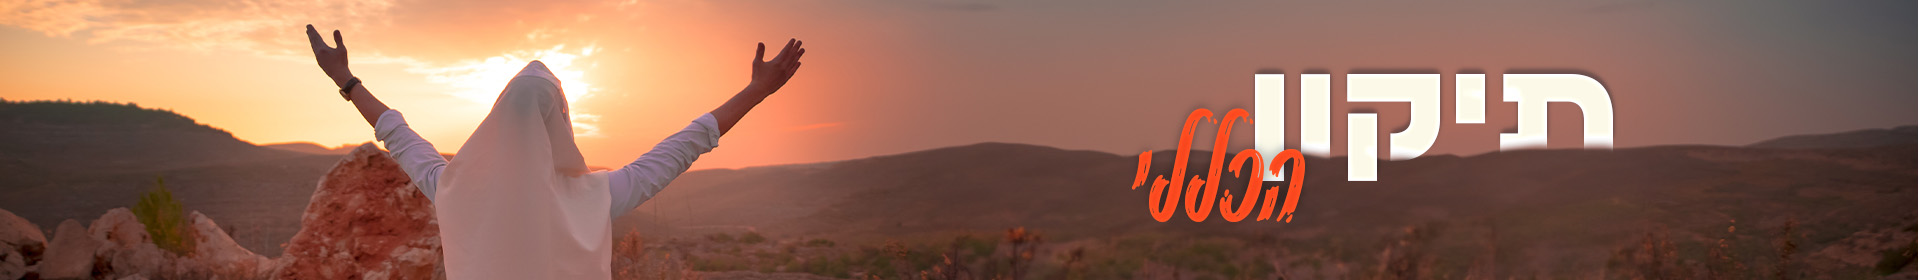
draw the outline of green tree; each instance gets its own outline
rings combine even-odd
[[[183,256],[191,254],[195,245],[194,240],[191,238],[181,202],[173,197],[171,193],[165,186],[164,179],[157,177],[154,189],[140,195],[139,199],[131,210],[140,222],[144,224],[154,243],[161,248]]]

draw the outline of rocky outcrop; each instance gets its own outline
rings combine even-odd
[[[94,251],[95,263],[93,274],[113,278],[117,278],[132,275],[180,275],[187,272],[177,260],[178,256],[155,245],[145,227],[131,211],[126,208],[114,208],[94,221],[88,231],[90,236],[101,245]]]
[[[151,238],[147,232],[143,223],[139,222],[137,217],[128,208],[116,208],[110,210],[92,222],[88,229],[88,235],[98,241],[106,242],[111,247],[132,247],[142,243],[152,243]]]
[[[30,222],[6,210],[0,210],[0,279],[18,279],[26,275],[41,261],[47,240],[39,228]]]
[[[56,229],[50,244],[38,227],[4,210],[0,210],[0,280],[28,278],[57,279],[398,279],[433,279],[442,256],[432,203],[413,186],[394,160],[369,143],[352,151],[322,178],[301,221],[302,229],[285,245],[286,253],[276,260],[260,256],[236,243],[214,220],[197,211],[189,212],[186,223],[194,245],[184,256],[159,248],[137,217],[127,208],[111,209],[87,226],[76,220],[64,220]]]
[[[274,276],[283,279],[428,279],[433,277],[436,265],[441,257],[438,230],[431,202],[410,184],[409,178],[385,152],[369,143],[356,148],[323,177],[302,218],[301,229],[286,246],[286,253],[279,262],[281,266]]]
[[[205,272],[217,275],[244,276],[243,278],[257,278],[268,274],[273,267],[270,259],[260,256],[241,246],[213,221],[198,211],[194,211],[189,215],[188,222],[196,245],[189,259],[194,266]]]
[[[90,277],[94,264],[94,253],[100,247],[100,243],[88,235],[87,228],[77,221],[69,219],[60,223],[54,232],[54,237],[49,244],[45,257],[39,266],[39,273],[42,278],[49,279],[68,279]]]
[[[153,244],[145,228],[126,207],[110,210],[88,228],[73,220],[65,220],[56,228],[55,237],[47,247],[45,258],[34,271],[43,279],[108,279],[141,278],[193,278],[254,279],[269,276],[276,267],[271,259],[255,254],[239,245],[211,219],[196,211],[190,213],[187,221],[195,246],[184,256],[164,250]]]

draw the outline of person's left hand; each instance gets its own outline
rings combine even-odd
[[[341,33],[337,29],[333,33],[335,47],[329,47],[321,36],[311,24],[308,24],[306,30],[317,61],[324,73],[332,79],[336,86],[344,86],[353,76],[348,67],[348,55],[343,43]]]
[[[752,69],[752,80],[748,88],[763,96],[772,94],[783,86],[794,74],[801,64],[798,60],[805,53],[805,49],[801,47],[802,42],[791,38],[787,45],[771,60],[764,60],[765,43],[761,43],[757,49]]]

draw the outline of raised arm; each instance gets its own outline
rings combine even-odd
[[[799,59],[805,52],[800,40],[791,39],[771,61],[764,60],[765,43],[759,44],[752,66],[752,79],[747,87],[711,112],[718,123],[719,132],[724,135],[755,106],[782,87],[794,74],[801,65]]]
[[[432,145],[412,130],[398,111],[392,110],[372,95],[362,83],[354,82],[345,97],[353,103],[360,114],[375,130],[376,139],[383,142],[391,157],[395,159],[417,188],[429,199],[434,199],[438,175],[448,163]],[[339,87],[347,87],[351,80],[355,79],[348,67],[347,53],[339,30],[333,32],[335,47],[329,47],[312,25],[308,25],[306,31],[319,65],[328,77]]]
[[[322,70],[335,84],[337,88],[344,88],[350,80],[355,79],[348,66],[348,57],[341,33],[337,29],[333,33],[335,47],[329,47],[321,36],[312,25],[306,25],[306,32],[308,36],[317,61]],[[376,125],[380,115],[390,109],[372,95],[362,83],[355,83],[346,97],[352,102],[369,125]]]
[[[771,60],[764,60],[764,44],[759,45],[753,65],[752,81],[747,87],[710,113],[695,119],[691,124],[658,143],[652,149],[633,162],[609,174],[610,191],[612,196],[611,214],[614,218],[623,215],[654,196],[679,175],[687,170],[699,156],[717,147],[719,138],[730,129],[755,106],[783,86],[790,79],[801,64],[798,60],[805,52],[799,40],[792,40]]]

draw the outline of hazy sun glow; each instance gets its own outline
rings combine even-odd
[[[572,50],[561,44],[545,49],[518,50],[482,59],[466,60],[443,66],[436,66],[423,63],[414,63],[407,71],[426,75],[428,81],[451,87],[450,95],[479,104],[491,104],[513,76],[526,66],[529,61],[541,60],[561,81],[561,86],[570,108],[575,134],[579,136],[598,136],[597,115],[581,111],[576,104],[596,91],[592,82],[584,79],[584,72],[596,66],[589,61],[598,48],[592,44]]]

